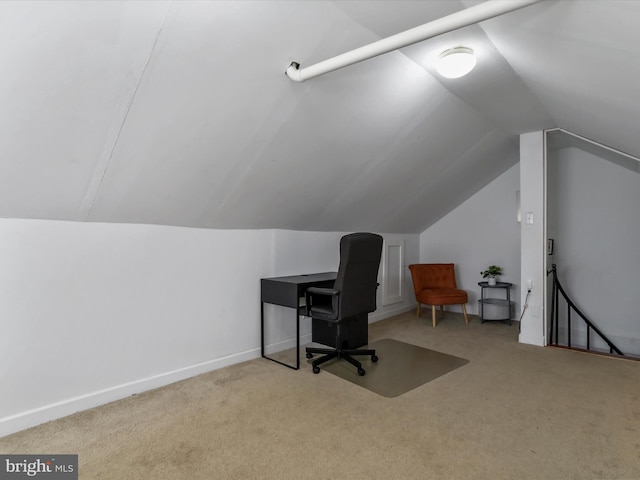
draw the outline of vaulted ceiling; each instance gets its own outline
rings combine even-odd
[[[421,232],[518,161],[518,135],[524,132],[559,127],[640,157],[638,119],[640,115],[640,2],[605,0],[547,0],[481,23],[451,32],[302,83],[291,82],[283,73],[293,60],[306,66],[479,3],[474,1],[312,1],[5,1],[0,3],[0,216],[81,221],[150,223],[209,228],[277,228],[303,230]],[[450,81],[437,75],[431,62],[442,50],[460,44],[471,46],[478,55],[478,66],[466,77]]]

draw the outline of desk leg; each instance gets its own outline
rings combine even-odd
[[[264,302],[261,302],[261,355],[264,359],[265,355],[264,334]]]
[[[264,316],[264,302],[261,302],[261,356],[276,363],[280,364],[292,369],[297,370],[300,368],[300,318],[299,313],[297,308],[296,310],[296,361],[295,366],[290,365],[269,357],[265,353],[265,339]]]
[[[300,366],[300,321],[299,308],[296,308],[296,365],[295,369],[298,370]]]

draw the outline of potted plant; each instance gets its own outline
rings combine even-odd
[[[502,271],[501,267],[494,265],[490,265],[486,270],[481,272],[482,278],[488,278],[488,284],[491,285],[495,285],[496,283],[496,276],[501,275]]]

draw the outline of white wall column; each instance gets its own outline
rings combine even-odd
[[[546,236],[545,223],[545,144],[543,130],[520,135],[520,194],[522,218],[521,227],[521,305],[528,304],[521,321],[520,342],[530,344],[542,346],[546,345],[545,318],[545,293],[546,289],[545,254],[545,240]],[[527,301],[527,288],[531,283],[531,292]]]

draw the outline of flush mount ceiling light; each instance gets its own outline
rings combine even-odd
[[[380,55],[450,32],[523,8],[541,1],[542,0],[488,0],[468,8],[394,35],[382,39],[301,69],[299,62],[292,62],[285,71],[288,78],[296,82],[301,82]]]
[[[469,73],[476,66],[476,58],[472,49],[467,47],[459,46],[444,51],[439,56],[436,65],[436,69],[441,76],[448,78],[459,78]]]

